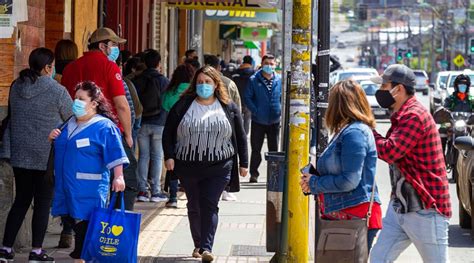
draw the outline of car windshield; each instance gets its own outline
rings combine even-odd
[[[367,96],[374,96],[377,90],[378,90],[378,86],[375,84],[366,84],[362,85],[362,87],[365,92]]]
[[[367,72],[346,72],[348,73],[343,73],[339,74],[339,81],[348,79],[355,76],[367,76],[368,78],[374,75],[373,73]]]
[[[454,84],[455,78],[460,74],[452,74],[450,80],[449,87],[450,87],[454,88]],[[471,74],[467,74],[471,80],[471,84],[472,82],[472,81],[474,78],[474,73],[469,73]]]

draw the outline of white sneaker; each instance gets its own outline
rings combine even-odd
[[[162,194],[157,194],[159,195],[152,195],[150,199],[150,202],[156,202],[154,203],[161,202],[166,202],[168,201],[168,197],[166,195]]]
[[[236,201],[237,199],[237,197],[232,193],[226,192],[228,191],[223,191],[222,195],[221,200],[226,201]]]

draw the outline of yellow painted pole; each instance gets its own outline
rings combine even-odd
[[[288,245],[287,262],[308,262],[309,258],[308,235],[309,237],[309,198],[302,193],[299,183],[301,174],[299,169],[303,167],[309,162],[309,139],[310,122],[309,107],[310,103],[311,63],[311,0],[293,0],[293,7],[292,32],[291,80],[290,99],[289,118],[288,177]]]

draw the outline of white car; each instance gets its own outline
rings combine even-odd
[[[335,71],[330,74],[330,84],[331,86],[340,81],[348,79],[352,77],[367,76],[367,80],[374,76],[378,76],[379,75],[375,68],[350,68],[348,69],[344,69]]]
[[[449,76],[453,71],[442,71],[437,74],[437,75],[436,79],[432,86],[432,91],[430,94],[430,110],[432,113],[439,107],[444,105],[444,101],[448,95],[447,94],[446,83]]]
[[[389,110],[381,107],[378,103],[375,97],[376,90],[377,91],[380,87],[381,86],[369,80],[364,80],[359,83],[360,84],[365,93],[375,118],[378,119],[385,119],[390,118],[390,114]]]

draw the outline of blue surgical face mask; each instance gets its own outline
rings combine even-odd
[[[75,99],[72,106],[72,110],[75,116],[79,118],[85,116],[87,113],[86,107],[87,103],[81,100],[77,99]]]
[[[268,74],[272,74],[273,72],[274,71],[272,66],[268,65],[264,65],[262,68],[263,71]]]
[[[108,59],[113,62],[115,62],[119,56],[120,52],[119,48],[115,46],[111,46],[113,47],[110,47],[111,52],[108,56]]]
[[[197,84],[196,87],[196,92],[198,96],[204,99],[208,99],[210,97],[214,94],[214,87],[213,85],[204,83],[205,84]]]
[[[459,92],[464,93],[466,93],[467,89],[467,85],[465,84],[459,84],[458,87]]]

